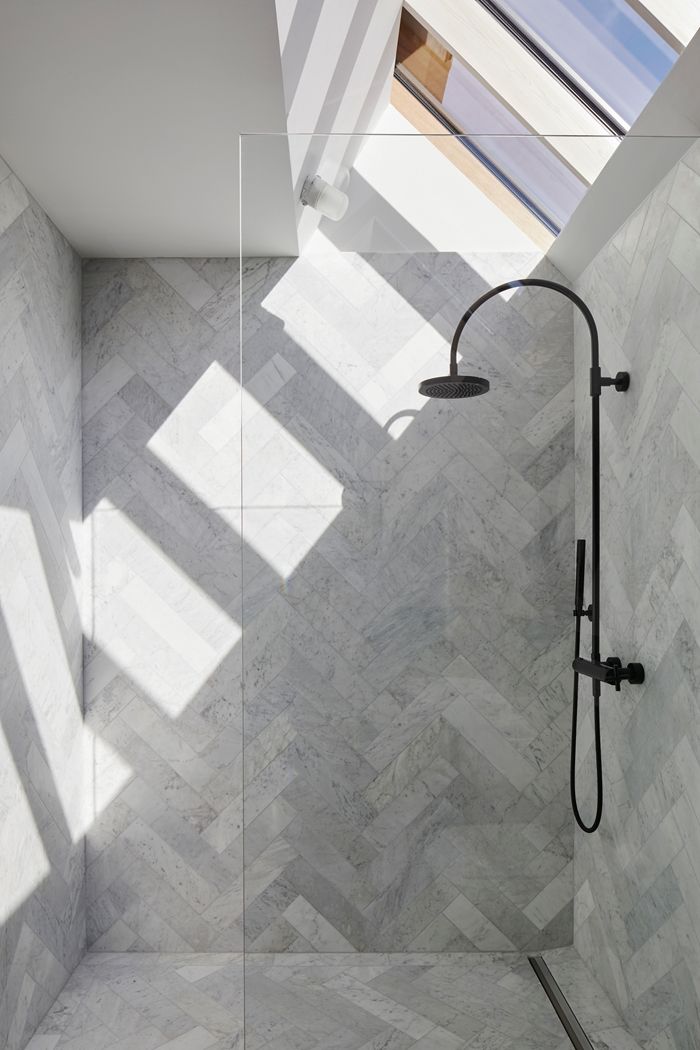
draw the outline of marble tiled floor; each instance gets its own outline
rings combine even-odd
[[[134,953],[88,953],[74,972],[28,1046],[28,1050],[184,1050],[229,1050],[243,1045],[243,955]]]
[[[529,1050],[566,1050],[570,1045],[525,956],[518,954],[406,954],[248,955],[245,962],[245,1050]],[[32,1050],[228,1050],[244,1047],[243,957],[239,955],[190,954],[96,953],[86,955],[28,1047]],[[579,1001],[596,1027],[595,1046],[633,1048],[632,1043],[618,1041],[616,1016],[600,991],[585,991],[575,953],[556,955],[558,977],[579,987]]]

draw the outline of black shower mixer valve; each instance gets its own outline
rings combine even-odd
[[[641,663],[630,663],[624,668],[620,659],[616,657],[610,657],[604,661],[594,661],[576,657],[572,663],[573,670],[579,674],[615,687],[616,691],[620,691],[621,682],[627,681],[631,684],[641,684],[644,680],[644,669]]]

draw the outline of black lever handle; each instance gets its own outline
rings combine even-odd
[[[623,667],[620,660],[614,657],[600,663],[584,659],[576,656],[571,665],[576,673],[614,686],[618,691],[622,681],[628,681],[632,684],[641,684],[644,680],[644,672],[643,665],[636,663],[631,663]]]

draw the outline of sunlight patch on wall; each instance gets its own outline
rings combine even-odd
[[[238,623],[198,585],[123,513],[104,498],[91,515],[92,553],[96,577],[101,581],[100,593],[93,607],[93,641],[107,657],[101,663],[111,665],[112,675],[123,672],[172,719],[181,714],[218,666],[239,641],[241,633]],[[235,571],[237,563],[236,544],[231,542],[231,570]]]
[[[369,256],[339,250],[321,229],[310,240],[303,257],[296,261],[263,301],[264,310],[280,319],[285,337],[304,352],[345,396],[338,407],[341,414],[351,415],[354,406],[371,417],[395,440],[399,439],[426,402],[417,390],[425,376],[446,373],[455,321],[479,292],[503,280],[504,269],[519,277],[529,275],[543,256],[537,251],[426,254],[383,253]],[[462,291],[455,282],[455,272],[469,274],[473,282]],[[503,300],[508,301],[513,293],[504,293]],[[345,413],[342,401],[351,402]]]
[[[147,443],[147,448],[167,466],[207,508],[216,510],[227,519],[234,510],[233,520],[237,523],[240,504],[240,429],[241,413],[239,384],[221,364],[213,362],[192,386]]]
[[[85,736],[82,719],[81,701],[65,652],[63,640],[30,514],[17,508],[1,507],[0,513],[0,606],[12,648],[12,652],[37,729],[42,748],[30,757],[33,767],[32,780],[51,779],[61,811],[54,815],[58,821],[65,824],[73,841],[78,841],[86,829],[86,791],[83,777]]]
[[[351,415],[356,404],[359,415],[366,413],[384,428],[394,440],[398,439],[412,418],[405,412],[419,410],[425,402],[416,391],[425,366],[441,352],[444,358],[449,348],[445,338],[385,276],[361,255],[339,251],[323,232],[317,230],[303,255],[261,303],[266,311],[281,320],[285,337],[317,366],[318,382],[332,381],[340,415]],[[351,343],[347,334],[357,337],[358,317],[368,329]],[[395,255],[396,272],[406,262],[407,256]],[[255,394],[257,377],[245,389]],[[326,494],[333,502],[336,494],[330,487]],[[400,412],[404,419],[394,419]]]
[[[3,867],[2,892],[0,896],[0,923],[4,923],[31,895],[50,871],[50,866],[35,824],[24,786],[16,768],[6,737],[0,726],[0,825],[2,832],[2,863]]]
[[[96,820],[118,796],[131,780],[134,771],[119,753],[98,733],[93,733],[89,731],[92,754],[93,782],[93,804],[92,821]]]
[[[148,447],[208,509],[213,510],[283,578],[287,577],[310,551],[342,507],[342,485],[299,440],[263,407],[297,372],[281,353],[276,354],[247,381],[245,390],[218,362],[212,364],[149,441]],[[241,493],[241,418],[243,422],[244,485]]]

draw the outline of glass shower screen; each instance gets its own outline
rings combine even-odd
[[[485,993],[487,958],[499,973],[498,1024],[550,1046],[549,1007],[525,975],[527,955],[575,944],[574,901],[586,897],[597,855],[581,844],[580,878],[574,879],[574,824],[568,799],[574,535],[586,535],[588,519],[587,402],[588,349],[569,301],[544,289],[522,289],[490,301],[469,325],[460,344],[459,371],[489,379],[487,395],[463,400],[428,400],[417,391],[422,379],[447,374],[453,328],[471,302],[497,283],[533,276],[569,284],[588,296],[601,327],[603,366],[639,368],[627,401],[605,406],[604,428],[622,435],[645,387],[647,334],[634,306],[641,282],[676,282],[682,250],[671,246],[680,211],[689,209],[691,176],[675,169],[691,141],[627,140],[625,162],[659,168],[647,187],[621,194],[607,166],[556,239],[539,212],[563,191],[556,172],[575,155],[613,152],[610,139],[573,142],[566,137],[403,134],[241,137],[240,482],[243,786],[240,839],[240,935],[245,952],[246,1034],[262,1046],[291,1031],[282,1045],[374,1047],[394,1026],[406,1044],[435,1037],[456,1048],[486,1029],[486,1007],[470,1016],[465,1001]],[[623,541],[622,479],[614,456],[603,472],[604,566]],[[550,157],[537,169],[537,208],[482,160],[506,155]],[[337,222],[301,202],[304,180],[317,174],[347,196],[347,209]],[[604,951],[625,952],[588,931],[607,903],[597,900],[589,917],[579,912],[579,950],[600,980]],[[583,716],[578,774],[583,807],[594,805],[591,730]],[[602,621],[612,652],[624,625],[614,593]],[[622,852],[621,811],[608,781],[609,832]],[[620,711],[606,716],[615,748],[624,734]],[[619,893],[627,877],[616,853],[611,878]],[[607,755],[607,778],[615,778],[620,760]],[[482,991],[465,991],[470,966]],[[662,218],[672,189],[678,210]]]

